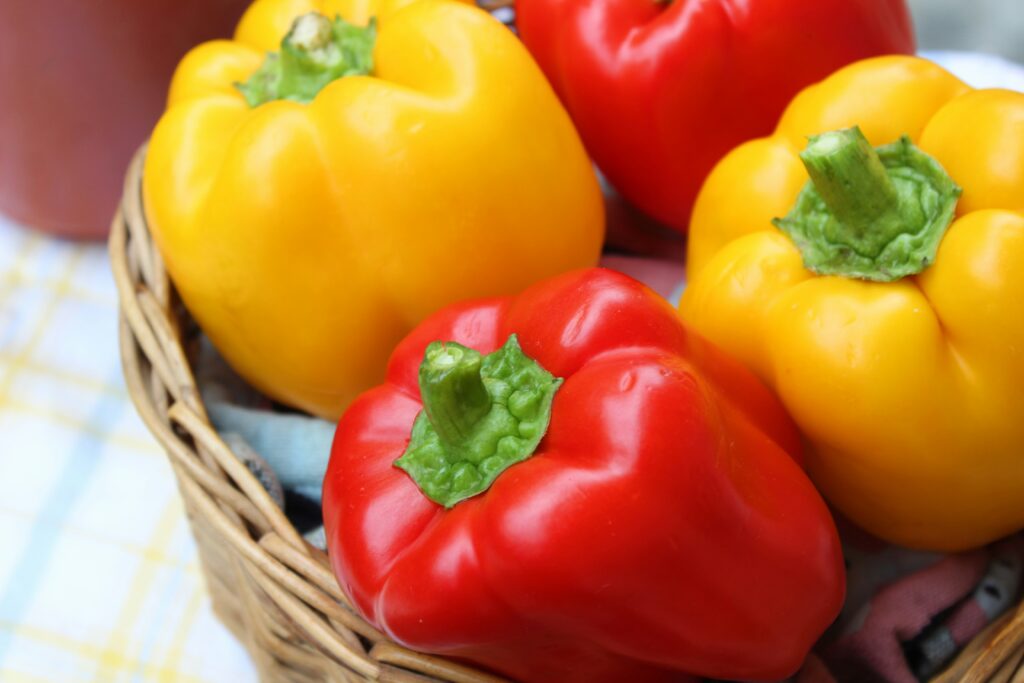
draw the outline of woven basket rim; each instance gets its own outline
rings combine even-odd
[[[187,314],[177,301],[161,256],[149,232],[142,203],[142,172],[146,144],[135,153],[125,178],[123,198],[112,224],[108,247],[119,298],[119,338],[123,371],[129,395],[140,417],[168,455],[198,544],[202,569],[217,615],[247,647],[264,680],[312,680],[477,683],[500,683],[504,679],[443,658],[415,652],[393,642],[356,612],[338,585],[324,552],[306,542],[256,479],[211,426],[185,351],[180,314]],[[1010,681],[1024,683],[1024,649],[1024,604],[1007,612],[976,637],[932,683]]]

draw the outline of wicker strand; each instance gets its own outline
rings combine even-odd
[[[141,185],[142,167],[145,155],[146,145],[143,145],[133,156],[124,182],[121,206],[115,221],[124,218],[131,240],[137,244],[148,244],[150,237],[141,208]],[[151,289],[160,277],[154,264],[156,252],[152,249],[145,248],[133,250],[143,281]],[[111,239],[110,248],[113,256],[114,249],[123,250],[126,236],[121,235],[117,246]]]
[[[168,414],[173,421],[186,429],[198,443],[202,443],[213,456],[221,467],[256,507],[267,521],[272,529],[291,545],[301,551],[306,552],[305,542],[264,488],[252,475],[248,469],[230,450],[208,423],[183,403],[175,403],[170,409]]]
[[[1024,606],[1020,606],[1006,624],[985,647],[979,656],[968,670],[962,679],[962,683],[984,683],[996,680],[995,675],[1003,666],[1007,660],[1012,660],[1024,647]],[[1021,657],[1017,657],[1018,664]]]
[[[138,295],[140,307],[150,326],[158,343],[166,355],[170,371],[175,377],[179,378],[178,392],[174,397],[205,418],[206,412],[186,357],[178,339],[178,333],[173,328],[165,309],[161,308],[155,295],[148,290],[141,290]]]
[[[137,343],[141,346],[146,357],[158,374],[163,383],[176,399],[181,400],[183,393],[166,358],[161,354],[162,349],[154,333],[147,322],[137,298],[139,290],[130,284],[132,280],[127,268],[127,262],[122,258],[111,259],[113,275],[121,293],[121,313],[128,321]],[[125,231],[120,227],[125,224],[119,213],[111,232],[110,249],[113,254],[116,250],[119,254],[125,249]],[[128,298],[123,296],[122,283],[129,283],[131,294]]]
[[[1008,683],[1019,669],[1024,655],[1024,646],[1020,646],[1014,651],[1010,655],[986,683]]]
[[[321,619],[314,615],[312,611],[290,593],[282,588],[255,565],[248,565],[247,569],[254,580],[293,621],[294,625],[313,643],[326,654],[335,658],[349,666],[354,670],[375,680],[379,677],[380,668],[378,664],[362,654],[358,654],[334,631]]]
[[[170,309],[170,285],[161,256],[153,243],[152,235],[146,226],[144,211],[141,178],[147,145],[144,144],[132,158],[126,180],[121,208],[130,229],[137,226],[132,232],[133,241],[137,245],[143,268],[143,281],[164,308]]]
[[[380,683],[447,683],[444,681],[424,674],[411,672],[407,670],[384,664],[382,664],[380,677],[379,679]]]
[[[309,675],[322,677],[327,673],[324,669],[333,669],[328,660],[319,649],[310,646],[304,642],[296,642],[294,621],[268,595],[259,597],[260,585],[250,572],[245,584],[250,592],[248,600],[253,610],[260,614],[271,613],[277,615],[271,621],[263,618],[253,620],[255,634],[262,647],[276,660],[282,663],[287,662],[288,668],[293,671],[298,670]],[[290,637],[283,637],[282,632],[288,632]]]
[[[161,420],[148,402],[136,399],[135,406],[144,423],[162,444],[173,465],[182,469],[178,476],[189,476],[219,500],[230,507],[263,533],[268,532],[270,527],[247,497],[241,492],[203,466],[171,430],[167,424]],[[137,363],[133,363],[135,352],[131,332],[126,321],[122,319],[121,334],[123,369],[127,387],[131,396],[138,396],[145,391]]]
[[[400,646],[394,643],[385,641],[375,645],[370,652],[370,656],[379,661],[389,663],[416,670],[452,683],[509,683],[506,679],[478,671],[445,659],[422,654]]]
[[[273,666],[282,672],[282,678],[293,680],[306,675],[314,680],[324,677],[327,661],[319,651],[295,642],[291,635],[294,630],[291,621],[277,605],[265,595],[241,564],[239,565],[241,596],[241,601],[245,609],[252,617],[246,621],[252,626],[249,635],[261,654],[273,662]],[[281,632],[288,632],[289,635],[283,637]]]
[[[329,594],[334,599],[346,605],[351,606],[349,600],[340,589],[335,578],[326,564],[322,564],[314,560],[318,555],[326,559],[326,555],[314,550],[307,554],[298,554],[276,534],[268,533],[261,538],[259,542],[264,548],[280,561],[297,573],[316,584],[318,588]]]
[[[275,571],[273,575],[278,582],[287,587],[301,600],[351,631],[372,642],[384,640],[385,636],[356,615],[350,608],[346,609],[339,603],[326,596],[313,585],[303,580],[302,576],[287,571],[279,573]],[[358,641],[345,638],[358,647]]]
[[[322,579],[322,567],[310,559],[309,555],[301,555],[274,533],[268,533],[260,539],[259,544],[273,556],[298,575],[295,581],[289,581],[289,585],[300,598],[325,614],[343,637],[351,643],[359,643],[349,639],[357,633],[371,642],[375,642],[386,639],[384,635],[354,614],[348,600],[337,587],[337,583],[333,576],[328,573],[330,584]],[[312,585],[304,583],[298,578],[309,580],[311,576],[315,576],[317,582]],[[326,597],[314,588],[325,588],[321,583],[326,584]],[[339,608],[339,603],[348,609]]]
[[[988,625],[969,643],[964,647],[948,667],[933,678],[930,683],[960,683],[968,670],[977,660],[989,643],[1009,621],[1011,615],[1003,615]]]
[[[299,625],[308,634],[315,634],[319,644],[327,643],[326,649],[330,654],[360,673],[370,676],[371,680],[377,676],[378,670],[377,665],[365,657],[364,653],[353,652],[335,633],[328,633],[321,620],[291,594],[279,587],[278,582],[287,586],[293,574],[263,552],[256,543],[228,520],[223,513],[200,487],[191,481],[184,481],[182,487],[185,493],[213,526],[241,553],[242,559],[248,562],[244,567],[245,571],[273,600],[276,605],[295,619],[298,613]]]

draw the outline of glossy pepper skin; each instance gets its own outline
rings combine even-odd
[[[250,382],[276,400],[334,419],[357,394],[381,381],[390,350],[419,321],[442,306],[466,297],[508,294],[550,275],[597,263],[603,235],[603,209],[597,181],[571,121],[527,51],[507,29],[479,9],[451,2],[259,0],[244,14],[234,39],[200,45],[182,60],[171,86],[168,108],[151,137],[144,173],[144,198],[150,225],[184,303],[232,366]],[[345,76],[327,84],[310,103],[276,99],[251,108],[235,85],[250,79],[299,15],[312,11],[347,18],[356,25],[377,18],[372,75]]]
[[[516,0],[517,22],[522,38],[548,76],[572,116],[593,159],[616,188],[642,211],[679,231],[686,232],[693,201],[705,177],[718,160],[739,143],[769,133],[786,104],[801,88],[856,60],[881,54],[914,52],[913,33],[904,0],[667,0]]]
[[[684,320],[746,364],[777,392],[809,442],[808,471],[826,498],[849,518],[884,539],[912,547],[953,551],[980,545],[1024,527],[1024,192],[1024,94],[999,90],[972,90],[934,63],[910,57],[885,57],[854,64],[801,93],[785,111],[773,136],[743,144],[719,162],[701,191],[691,227],[688,266],[690,283],[680,306]],[[786,215],[808,177],[797,156],[811,135],[858,124],[872,145],[888,144],[905,134],[939,163],[962,190],[953,221],[939,245],[934,262],[922,272],[890,283],[813,274],[803,266],[801,253],[788,237],[771,226],[771,219]]]
[[[600,268],[571,272],[536,284],[517,297],[489,299],[448,307],[423,323],[398,346],[390,360],[387,383],[361,395],[339,422],[325,484],[324,510],[329,552],[339,583],[363,615],[398,641],[414,649],[466,659],[522,681],[688,681],[686,673],[723,678],[778,680],[794,672],[842,604],[845,582],[839,542],[827,509],[799,466],[800,438],[776,399],[746,370],[681,325],[673,309],[655,293],[627,276]],[[526,354],[564,382],[555,394],[548,430],[534,455],[502,471],[490,488],[447,509],[427,498],[408,474],[392,464],[409,444],[410,427],[423,406],[416,376],[430,341],[452,340],[486,354],[497,349],[514,332]]]

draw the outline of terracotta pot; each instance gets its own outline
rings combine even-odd
[[[163,109],[169,80],[179,59],[195,44],[211,38],[229,36],[248,0],[1,0],[0,5],[0,212],[27,226],[68,237],[87,238],[104,236],[119,197],[124,171],[135,148],[146,138]]]

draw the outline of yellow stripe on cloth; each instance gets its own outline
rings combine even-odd
[[[37,233],[29,233],[22,241],[9,269],[5,274],[5,278],[0,283],[0,299],[4,298],[13,287],[27,283],[23,271],[34,251],[44,243],[41,235]]]
[[[141,614],[144,602],[150,591],[156,577],[159,561],[168,554],[170,543],[182,517],[181,505],[179,499],[171,499],[165,506],[153,534],[153,542],[143,553],[141,562],[127,594],[118,618],[100,657],[96,677],[96,681],[108,681],[113,680],[115,672],[130,670],[135,662],[124,654],[124,650],[128,647],[135,624]]]
[[[9,397],[11,387],[17,374],[29,360],[32,353],[47,330],[51,320],[61,300],[61,291],[68,288],[75,268],[83,255],[83,250],[79,247],[72,251],[66,260],[61,270],[58,287],[53,290],[52,295],[47,301],[39,318],[28,340],[20,350],[16,351],[14,357],[6,364],[6,372],[0,379],[0,405],[4,404]]]
[[[78,432],[86,434],[104,442],[136,451],[158,454],[163,454],[161,448],[149,440],[109,432],[90,423],[54,410],[30,404],[9,397],[5,400],[0,394],[0,407],[10,410],[42,417],[54,422],[71,428]]]
[[[92,644],[80,642],[66,636],[28,625],[0,621],[0,629],[9,630],[19,637],[36,641],[57,649],[75,654],[84,659],[93,660],[101,660],[104,650]],[[159,676],[163,676],[165,680],[189,683],[206,683],[200,678],[160,666],[154,672]],[[0,672],[0,682],[16,681],[55,683],[52,679],[39,678],[23,672],[6,669]],[[129,664],[140,667],[144,666],[144,662],[132,660]],[[97,683],[110,683],[110,679],[94,678]],[[73,683],[67,680],[59,683]]]
[[[128,392],[121,386],[117,386],[59,368],[48,366],[30,359],[20,359],[19,363],[24,371],[46,376],[51,379],[76,385],[99,394],[104,394],[120,398],[128,398]],[[17,356],[0,350],[0,363],[13,364]]]
[[[161,683],[175,683],[176,679],[173,674],[180,666],[187,638],[199,612],[203,599],[203,594],[200,584],[197,583],[194,588],[175,631],[162,663],[154,673],[148,665],[145,671],[147,680],[155,680]]]
[[[209,683],[253,681],[257,677],[245,650],[211,614],[184,510],[162,450],[136,415],[122,381],[118,345],[118,299],[103,246],[65,241],[22,229],[0,216],[0,435],[11,456],[0,459],[0,683],[123,683],[145,680]]]
[[[52,681],[27,674],[22,672],[14,671],[3,671],[2,674],[4,683],[52,683]]]
[[[151,547],[127,542],[95,531],[87,527],[77,525],[73,522],[65,522],[59,526],[63,532],[69,532],[80,538],[95,541],[100,544],[116,548],[126,553],[141,556],[152,552]],[[169,554],[164,556],[153,556],[154,560],[185,575],[198,579],[201,575],[199,567],[195,560],[184,560]],[[18,518],[29,522],[35,519],[38,515],[10,508],[0,502],[0,516],[6,516]]]

